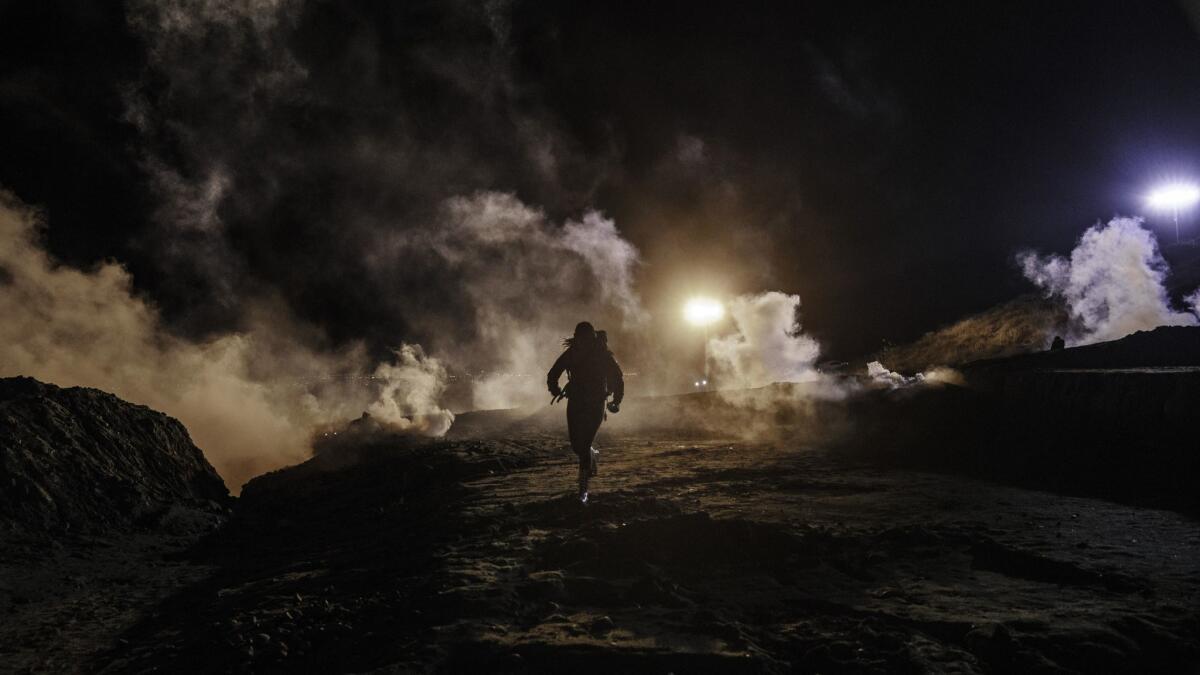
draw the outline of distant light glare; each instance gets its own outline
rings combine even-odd
[[[684,307],[684,317],[690,323],[700,326],[708,325],[724,317],[724,307],[719,301],[709,298],[697,297],[689,300]]]
[[[1173,183],[1158,187],[1149,193],[1146,200],[1148,206],[1156,210],[1173,211],[1185,210],[1200,201],[1200,188],[1194,184],[1184,183]]]

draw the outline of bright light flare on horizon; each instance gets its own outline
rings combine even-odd
[[[1186,209],[1200,201],[1200,187],[1194,184],[1178,182],[1160,186],[1151,191],[1146,198],[1146,202],[1149,207],[1157,210],[1170,211],[1178,211]]]
[[[723,305],[718,301],[711,298],[701,297],[696,297],[687,301],[683,311],[685,319],[692,325],[705,326],[721,319],[725,311]]]

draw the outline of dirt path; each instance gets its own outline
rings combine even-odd
[[[655,669],[655,665],[738,671],[806,666],[816,669],[1010,670],[1026,672],[1046,665],[1106,671],[1123,662],[1132,670],[1171,668],[1194,655],[1200,571],[1200,527],[1176,514],[1000,487],[946,476],[845,466],[818,449],[712,443],[698,445],[627,441],[606,450],[592,503],[582,509],[561,497],[572,476],[569,460],[553,461],[471,482],[472,497],[464,512],[473,529],[491,528],[496,535],[453,552],[459,582],[448,591],[480,606],[480,614],[449,629],[462,662],[498,658],[545,667]]]
[[[44,541],[7,540],[0,548],[0,673],[78,672],[86,662],[117,645],[121,635],[146,616],[164,599],[211,574],[213,569],[179,560],[178,555],[192,545],[196,539],[161,535],[124,535],[100,537],[68,537],[54,545]]]
[[[624,439],[605,442],[592,502],[584,508],[571,499],[573,463],[556,439],[452,442],[338,465],[283,472],[247,494],[243,515],[210,558],[221,570],[158,608],[160,616],[124,634],[124,642],[89,667],[110,672],[318,668],[324,672],[392,670],[630,672],[786,672],[797,668],[825,672],[1028,672],[1058,668],[1092,672],[1176,672],[1196,662],[1200,640],[1200,524],[1174,513],[992,485],[954,477],[847,465],[820,448]]]

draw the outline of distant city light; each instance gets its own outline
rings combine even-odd
[[[684,317],[690,323],[700,326],[706,326],[721,319],[724,315],[724,306],[718,301],[710,298],[696,297],[687,301],[684,307]]]

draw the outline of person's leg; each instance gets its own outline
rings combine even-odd
[[[596,432],[592,427],[590,420],[589,407],[585,402],[576,400],[568,400],[567,411],[569,439],[572,450],[578,457],[581,467],[586,466],[590,463],[590,446]]]
[[[591,477],[597,474],[597,453],[592,447],[596,435],[604,417],[604,400],[596,402],[588,402],[586,409],[586,415],[582,415],[580,432],[581,436],[581,447],[586,449],[584,453],[579,455],[581,471],[586,469]]]
[[[568,399],[567,409],[568,429],[570,443],[573,451],[577,456],[579,463],[578,481],[579,485],[579,495],[582,500],[586,501],[588,482],[590,475],[590,443],[595,434],[594,430],[589,433],[590,425],[588,412],[589,407],[585,402],[575,399]]]

